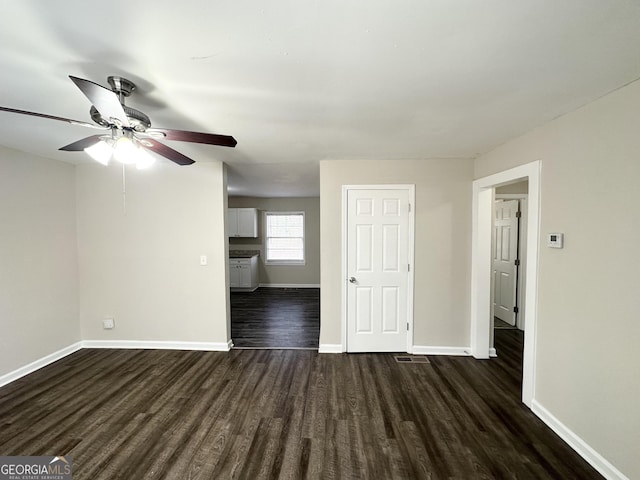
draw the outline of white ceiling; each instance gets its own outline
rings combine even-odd
[[[229,165],[230,194],[262,196],[318,196],[320,159],[473,157],[640,77],[640,4],[633,0],[381,0],[357,1],[333,0],[200,0],[170,1],[113,0],[109,2],[22,0],[5,4],[0,24],[0,105],[88,121],[89,102],[67,77],[73,75],[105,85],[107,75],[121,75],[135,81],[140,88],[126,103],[150,115],[154,126],[234,135],[238,142],[236,149],[174,142],[166,143],[198,161],[221,159]],[[79,163],[89,161],[84,153],[59,152],[57,148],[96,132],[79,126],[0,112],[0,144],[55,159]]]

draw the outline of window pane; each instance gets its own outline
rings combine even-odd
[[[303,227],[274,227],[268,232],[269,236],[280,237],[303,237]]]
[[[269,238],[267,241],[267,245],[269,249],[296,249],[301,250],[303,247],[303,238]]]
[[[279,215],[269,214],[268,216],[269,226],[297,226],[302,227],[303,223],[303,219],[302,215],[298,214],[292,215]]]
[[[304,260],[303,252],[299,250],[289,250],[275,249],[268,252],[270,256],[267,260],[297,260],[301,261]]]
[[[272,261],[282,260],[283,261],[304,261],[304,217],[303,213],[287,214],[266,213],[266,259]]]

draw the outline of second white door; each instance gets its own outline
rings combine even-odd
[[[518,221],[519,203],[517,199],[508,201],[496,202],[495,208],[493,246],[493,277],[494,299],[494,316],[514,326],[516,322],[516,315],[515,310],[516,304],[517,268],[516,261],[518,257]]]
[[[408,333],[407,303],[409,271],[409,191],[402,189],[372,189],[364,190],[354,189],[347,192],[347,298],[347,351],[352,352],[406,352]]]

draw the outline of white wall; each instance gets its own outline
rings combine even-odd
[[[260,250],[259,267],[260,283],[274,285],[319,285],[320,281],[320,199],[316,197],[283,197],[273,198],[251,197],[229,197],[228,201],[230,206],[240,208],[245,207],[257,208],[259,212],[258,226],[259,238],[255,239],[239,238],[229,238],[231,250]],[[264,215],[266,211],[284,212],[291,211],[305,211],[305,265],[265,265],[264,224]]]
[[[541,193],[541,233],[560,232],[565,233],[565,249],[548,249],[542,239],[539,263],[539,287],[537,333],[535,400],[609,462],[629,478],[640,478],[640,415],[637,408],[640,395],[640,363],[638,359],[638,346],[640,342],[640,249],[640,82],[635,82],[576,111],[555,120],[478,158],[475,164],[475,179],[535,160],[542,160]]]
[[[0,332],[0,376],[6,374],[79,341],[80,333],[78,322],[77,291],[76,228],[74,183],[75,171],[72,165],[56,162],[0,147]]]
[[[342,185],[355,184],[416,184],[415,287],[414,314],[414,345],[432,347],[468,347],[470,342],[470,291],[471,185],[474,163],[470,160],[426,159],[422,160],[333,160],[320,162],[321,218],[321,326],[320,345],[336,345],[341,343],[341,297],[343,277],[341,265],[342,237]]]
[[[78,237],[80,320],[83,340],[121,340],[226,343],[228,339],[229,305],[225,279],[227,274],[226,203],[226,178],[223,164],[219,162],[199,162],[193,165],[181,167],[167,162],[156,164],[151,170],[126,169],[126,212],[123,205],[121,166],[82,165],[77,168]],[[107,316],[115,317],[116,328],[110,331],[102,329],[102,319]],[[199,266],[200,255],[208,255],[208,266]]]

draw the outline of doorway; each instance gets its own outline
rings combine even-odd
[[[495,188],[495,197],[496,205],[500,205],[500,202],[508,202],[517,201],[517,237],[516,254],[514,263],[517,268],[516,273],[516,277],[515,290],[515,316],[515,325],[512,321],[507,323],[513,325],[518,329],[524,331],[524,314],[526,307],[524,295],[526,283],[526,262],[523,261],[526,258],[527,248],[528,198],[528,181],[523,181]],[[494,252],[495,250],[495,239],[494,241]],[[494,295],[494,303],[496,295]]]
[[[228,208],[252,211],[254,216],[253,227],[248,235],[229,237],[228,262],[236,261],[252,273],[244,278],[251,278],[251,285],[238,285],[230,289],[230,318],[229,331],[234,348],[279,349],[319,349],[320,284],[320,197],[267,197],[227,196]]]
[[[489,358],[490,352],[493,313],[492,308],[491,284],[492,268],[491,262],[492,232],[492,219],[495,197],[494,188],[524,180],[528,180],[528,197],[527,201],[528,217],[526,224],[527,252],[521,263],[526,267],[524,293],[523,297],[526,307],[524,314],[524,325],[525,335],[523,359],[523,368],[522,401],[531,408],[534,395],[535,380],[537,297],[540,177],[541,161],[536,161],[473,181],[472,253],[471,314],[471,353],[476,358]]]
[[[501,336],[504,341],[504,336],[517,337],[523,342],[525,302],[524,298],[526,269],[523,260],[526,256],[528,187],[527,180],[495,188],[495,204],[493,220],[492,268],[493,327],[491,333],[491,343],[490,356],[497,356],[501,354],[499,344],[504,347],[505,342],[495,338]]]

